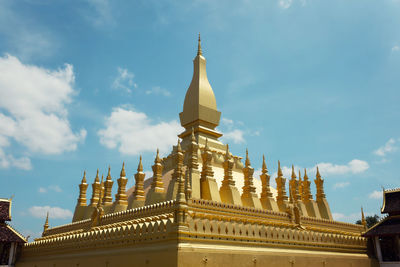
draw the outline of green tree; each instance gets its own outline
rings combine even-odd
[[[369,228],[376,224],[378,222],[380,218],[379,216],[375,214],[376,215],[371,216],[367,216],[365,217],[367,226],[367,228]],[[358,220],[357,219],[356,224],[360,224],[361,226],[361,220]]]

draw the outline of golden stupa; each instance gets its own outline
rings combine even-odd
[[[375,266],[377,262],[367,257],[367,239],[361,237],[364,226],[334,221],[324,193],[323,180],[318,170],[315,181],[316,195],[314,200],[310,190],[311,183],[305,169],[303,178],[297,176],[293,168],[291,178],[288,182],[288,195],[286,191],[286,182],[279,164],[276,180],[276,190],[270,186],[270,177],[263,157],[261,183],[253,177],[254,172],[247,150],[244,165],[241,157],[230,154],[228,146],[218,140],[223,135],[215,130],[219,123],[221,113],[217,109],[216,100],[206,73],[206,61],[202,53],[199,36],[198,51],[194,61],[194,73],[184,101],[183,110],[180,114],[181,125],[186,129],[179,136],[180,140],[167,157],[160,158],[158,150],[152,168],[154,176],[145,180],[141,158],[135,176],[135,186],[126,191],[127,180],[123,164],[118,182],[118,189],[114,202],[111,194],[113,183],[109,168],[107,178],[100,180],[98,170],[92,188],[92,195],[88,206],[86,198],[87,182],[85,172],[79,188],[79,196],[72,223],[49,228],[47,219],[42,237],[25,245],[17,267],[112,266],[313,266],[350,266],[354,267]]]

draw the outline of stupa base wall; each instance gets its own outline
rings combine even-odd
[[[271,267],[344,267],[379,267],[378,261],[370,258],[365,254],[330,252],[323,252],[319,251],[288,249],[251,247],[241,246],[192,244],[190,243],[179,244],[178,257],[178,267],[191,266],[221,267],[222,266],[233,267],[237,266],[244,267],[266,266]]]
[[[138,247],[103,249],[97,249],[83,250],[78,252],[51,254],[40,256],[24,257],[17,263],[16,267],[46,267],[95,266],[118,267],[132,266],[143,267],[157,267],[161,266],[170,267],[204,266],[211,267],[219,267],[223,266],[234,267],[252,267],[259,266],[280,267],[284,266],[295,267],[379,267],[378,263],[373,259],[368,258],[366,254],[332,252],[326,252],[296,249],[267,248],[263,247],[207,244],[185,243],[180,243],[177,247],[176,242],[172,244],[150,244]]]

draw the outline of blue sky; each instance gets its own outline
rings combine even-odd
[[[309,176],[314,176],[316,163],[320,166],[331,211],[338,220],[353,222],[359,218],[361,204],[368,215],[378,213],[381,203],[381,186],[391,188],[400,186],[400,103],[400,0],[344,0],[332,1],[310,0],[228,1],[112,1],[103,0],[71,1],[31,0],[21,1],[1,0],[0,5],[0,198],[14,195],[12,224],[25,235],[40,236],[46,210],[50,210],[50,226],[70,222],[78,194],[78,185],[85,169],[91,183],[98,167],[104,174],[109,164],[116,179],[124,160],[131,187],[139,156],[143,155],[145,170],[150,171],[157,146],[165,155],[176,141],[180,129],[178,113],[182,111],[184,97],[192,76],[192,60],[196,54],[197,34],[201,31],[203,53],[207,60],[208,77],[215,93],[222,120],[219,128],[233,153],[243,156],[247,146],[253,167],[259,170],[263,152],[271,173],[275,173],[279,159],[286,173],[292,163],[297,168],[309,168]]]

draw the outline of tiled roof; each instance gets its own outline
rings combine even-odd
[[[26,242],[25,238],[9,225],[5,223],[1,223],[0,226],[0,242],[15,242],[24,243]]]
[[[382,213],[387,213],[391,214],[392,213],[396,214],[400,214],[400,190],[393,190],[389,191],[385,191],[384,194],[384,204],[382,209]]]
[[[381,236],[388,236],[399,235],[400,233],[400,216],[389,216],[384,219],[375,225],[371,228],[367,230],[367,232],[363,234],[364,237]]]
[[[0,222],[3,221],[10,221],[11,219],[10,211],[11,207],[11,202],[10,200],[0,199]]]

